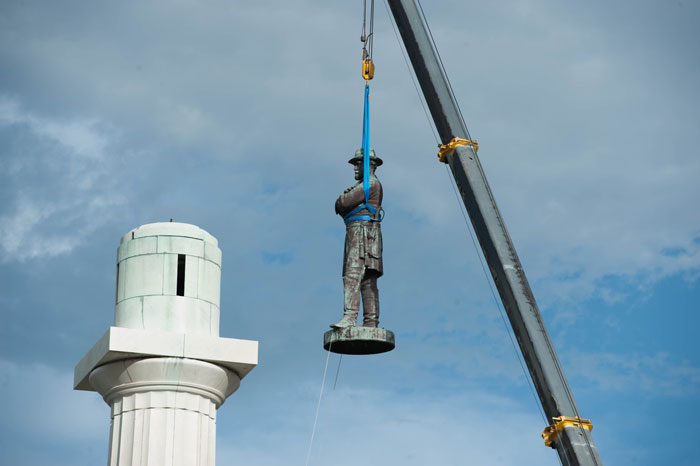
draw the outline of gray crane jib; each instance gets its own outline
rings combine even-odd
[[[564,416],[576,418],[580,415],[516,252],[494,198],[474,147],[461,144],[449,155],[447,159],[513,329],[545,413],[551,423],[554,418]],[[414,0],[387,0],[443,144],[447,144],[456,137],[470,139],[469,135],[426,25]],[[579,466],[603,465],[589,431],[579,425],[568,425],[562,429],[561,433],[553,443],[564,465]]]

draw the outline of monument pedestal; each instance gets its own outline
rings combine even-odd
[[[327,331],[324,335],[324,342],[323,347],[328,351],[340,354],[362,355],[377,354],[387,352],[393,350],[395,346],[395,337],[392,331],[381,328],[363,327],[349,327],[331,330]]]
[[[221,254],[217,240],[207,232],[193,225],[177,223],[158,223],[140,226],[123,236],[117,252],[117,270],[115,322],[74,368],[74,389],[99,392],[112,409],[108,466],[215,466],[216,420],[217,409],[238,389],[242,379],[257,365],[259,342],[219,337]]]

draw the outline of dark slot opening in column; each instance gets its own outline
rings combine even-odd
[[[183,253],[178,255],[177,272],[177,285],[176,292],[177,296],[184,296],[185,280],[185,263],[186,257]]]

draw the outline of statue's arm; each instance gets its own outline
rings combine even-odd
[[[337,214],[344,215],[356,207],[364,203],[364,193],[362,183],[359,183],[347,189],[346,189],[344,193],[339,196],[335,204],[335,210]]]

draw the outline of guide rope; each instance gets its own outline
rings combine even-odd
[[[340,354],[340,356],[337,369],[333,387],[333,391],[335,391],[337,385],[340,369],[342,361],[342,354]],[[330,349],[330,345],[331,345],[329,341],[329,351]]]
[[[306,462],[306,466],[308,466],[310,460],[315,433],[322,399],[324,390],[328,364],[330,358],[332,343],[330,340],[329,344],[328,353],[325,364],[323,374],[319,397],[311,435],[310,443],[309,445]]]
[[[309,466],[311,458],[312,450],[320,411],[321,403],[323,397],[328,366],[331,353],[332,341],[330,341],[329,344],[328,353],[325,364],[321,386],[320,393],[315,416],[306,462],[306,466]],[[342,361],[342,353],[339,359],[334,381],[332,392],[335,392],[338,381],[340,369]],[[319,445],[319,456],[322,446],[322,441]]]

